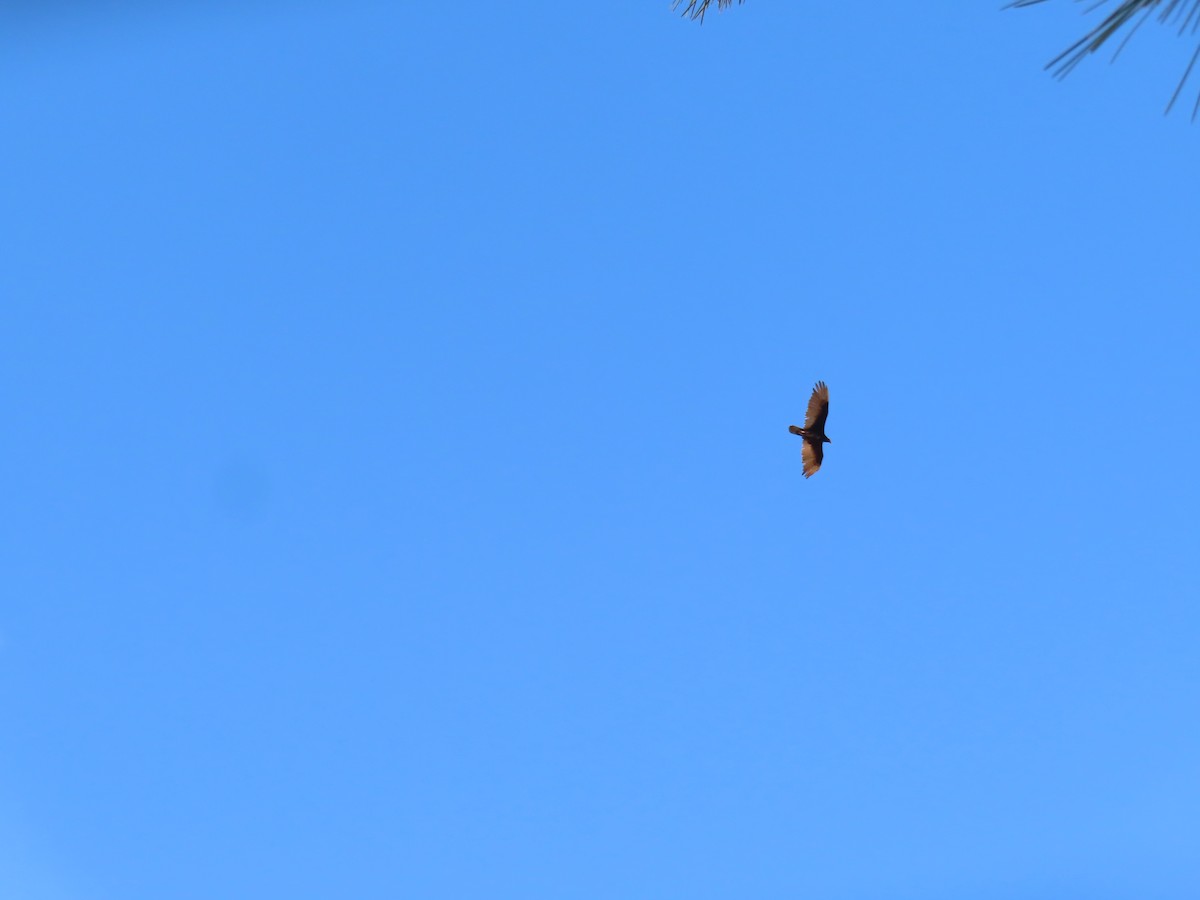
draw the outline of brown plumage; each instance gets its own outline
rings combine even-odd
[[[818,471],[823,461],[823,443],[831,443],[824,430],[829,408],[829,390],[823,381],[819,381],[815,386],[810,397],[806,413],[804,427],[790,426],[789,431],[793,434],[801,436],[804,440],[802,451],[803,474],[807,478]]]

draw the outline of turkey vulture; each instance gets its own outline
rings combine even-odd
[[[790,426],[789,431],[793,434],[801,436],[804,440],[802,451],[803,472],[806,479],[819,470],[823,459],[823,443],[832,442],[825,434],[824,430],[829,408],[829,398],[828,389],[823,381],[818,381],[813,390],[807,408],[804,427]]]

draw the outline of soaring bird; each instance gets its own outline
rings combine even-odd
[[[810,397],[807,408],[804,427],[792,425],[788,430],[793,434],[801,436],[804,440],[802,451],[803,474],[807,478],[819,470],[823,460],[823,443],[832,443],[824,431],[829,409],[829,395],[827,385],[820,380],[815,386]]]

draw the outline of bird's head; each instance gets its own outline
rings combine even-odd
[[[823,442],[826,443],[832,443],[831,439],[826,436],[823,436]]]

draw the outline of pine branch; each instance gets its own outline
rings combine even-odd
[[[711,0],[688,0],[687,4],[682,14],[686,17],[703,22],[705,13],[710,5]],[[734,0],[717,0],[718,9],[723,9],[731,5]],[[677,9],[685,0],[674,0],[673,9]],[[740,4],[745,0],[737,0]]]
[[[1113,10],[1094,28],[1048,63],[1046,67],[1058,78],[1065,77],[1087,56],[1099,50],[1138,15],[1143,14],[1126,32],[1114,55],[1114,61],[1133,35],[1157,8],[1159,22],[1163,24],[1179,24],[1179,34],[1196,33],[1200,28],[1200,0],[1121,0]],[[1200,46],[1184,73],[1167,108],[1169,112],[1188,78],[1200,52]],[[1013,0],[1009,7],[1028,7],[1046,0]],[[1191,117],[1194,118],[1200,110],[1200,96]],[[1104,4],[1108,0],[1099,0],[1088,11]]]

